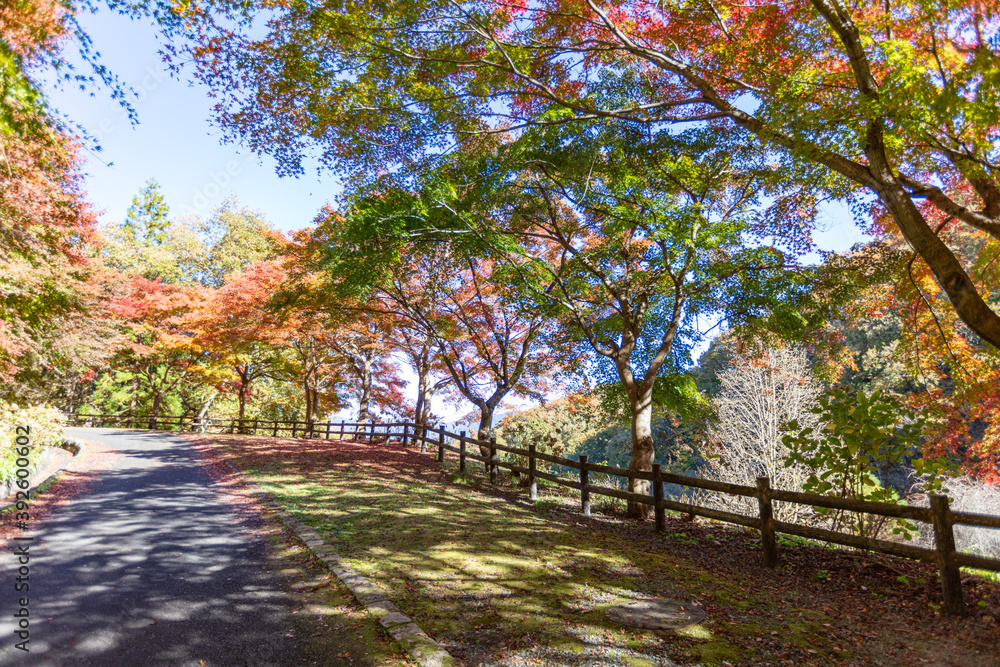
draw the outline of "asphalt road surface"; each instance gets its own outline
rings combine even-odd
[[[19,565],[13,540],[0,556],[0,665],[68,665],[81,667],[222,665],[259,667],[310,664],[289,620],[295,600],[279,577],[267,568],[264,539],[255,534],[255,519],[228,506],[189,442],[167,434],[94,429],[68,429],[66,434],[87,441],[100,441],[116,452],[103,458],[91,491],[56,509],[30,529],[30,592],[15,592]],[[28,597],[30,654],[15,648],[20,597]]]

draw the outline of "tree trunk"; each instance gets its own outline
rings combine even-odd
[[[240,421],[242,430],[242,421],[245,416],[245,411],[248,385],[241,377],[241,383],[238,395],[239,406],[238,409],[238,418]]]
[[[159,391],[154,388],[153,405],[152,407],[151,420],[155,422],[158,418],[160,410],[162,397]]]
[[[206,401],[204,403],[198,414],[198,421],[200,426],[200,430],[203,434],[207,429],[204,424],[204,420],[209,409],[218,395],[218,391],[213,390]]]
[[[308,376],[303,380],[303,386],[305,401],[305,420],[307,424],[311,421],[313,407],[312,404],[312,388]]]
[[[481,414],[480,420],[477,432],[477,438],[481,443],[489,441],[493,421],[494,407],[488,404],[480,406]],[[488,447],[481,444],[479,448],[482,456],[489,456],[490,451]]]
[[[416,425],[423,425],[426,423],[425,418],[425,414],[430,411],[425,408],[425,396],[429,380],[428,376],[430,372],[424,367],[418,368],[418,376],[417,399],[414,414],[414,420]]]
[[[431,414],[431,396],[433,392],[430,392],[424,399],[422,402],[422,411],[420,417],[420,423],[426,425],[429,421]]]
[[[313,413],[308,424],[308,432],[310,437],[314,434],[316,422],[318,422],[319,416],[319,407],[320,403],[318,386],[314,386],[312,389],[312,399]]]
[[[421,389],[422,393],[419,403],[420,407],[420,411],[417,416],[419,423],[425,425],[429,422],[431,414],[432,398],[441,386],[436,386],[427,381]]]
[[[891,184],[877,193],[909,244],[924,260],[932,271],[938,283],[945,291],[957,314],[972,330],[1000,350],[1000,315],[993,311],[980,294],[952,250],[934,233],[909,196],[898,183],[897,179],[893,178]],[[891,178],[887,171],[886,181]]]
[[[631,471],[644,472],[651,471],[655,458],[654,446],[651,428],[652,404],[652,386],[647,390],[630,396],[632,415],[631,423],[632,429],[632,454],[629,467]],[[647,520],[653,516],[655,510],[652,506],[628,500],[627,512],[628,516]],[[649,481],[632,478],[629,483],[629,492],[651,496],[651,485]]]
[[[133,376],[131,383],[130,402],[128,410],[127,417],[129,420],[133,417],[138,395],[139,382],[137,376]]]
[[[362,392],[359,401],[358,423],[366,423],[370,418],[370,406],[372,387],[371,369],[370,364],[366,361],[362,375]]]

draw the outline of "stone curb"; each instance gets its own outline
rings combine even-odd
[[[28,491],[29,496],[41,486],[62,473],[69,464],[80,457],[86,451],[86,444],[82,441],[74,438],[62,437],[61,442],[53,446],[66,450],[73,454],[73,458],[68,461],[63,465],[58,467],[42,480],[31,486]],[[15,505],[17,501],[13,500],[0,507],[0,512],[5,511]],[[14,494],[12,489],[9,494]]]
[[[364,576],[343,564],[339,556],[333,553],[317,533],[275,502],[271,496],[252,479],[242,473],[226,460],[225,463],[231,471],[270,509],[276,513],[281,520],[338,579],[349,589],[352,594],[421,667],[457,667],[459,663],[397,607],[392,601]]]

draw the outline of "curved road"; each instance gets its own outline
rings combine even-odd
[[[9,546],[0,557],[0,665],[69,665],[82,667],[218,665],[246,666],[295,665],[312,662],[296,638],[289,616],[294,609],[294,597],[267,565],[265,543],[254,531],[259,521],[228,506],[190,443],[168,434],[92,429],[68,429],[66,434],[89,442],[100,441],[116,452],[103,458],[90,491],[31,525],[30,559],[30,654],[14,648],[17,599],[26,594],[13,591],[18,563]]]

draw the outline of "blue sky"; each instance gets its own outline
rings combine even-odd
[[[102,62],[139,95],[131,101],[138,114],[138,125],[132,126],[124,110],[102,89],[83,92],[75,88],[48,90],[53,105],[93,136],[103,149],[99,152],[85,151],[88,200],[110,220],[122,220],[134,194],[152,177],[160,182],[172,215],[195,214],[206,218],[233,191],[245,205],[262,210],[277,228],[286,231],[307,227],[320,207],[339,193],[338,179],[330,175],[317,176],[315,170],[297,179],[276,177],[272,158],[260,158],[236,145],[219,143],[223,133],[208,122],[212,102],[206,88],[169,77],[159,56],[160,38],[151,26],[105,10],[96,15],[81,15],[81,22],[93,39],[94,48],[102,54]]]

